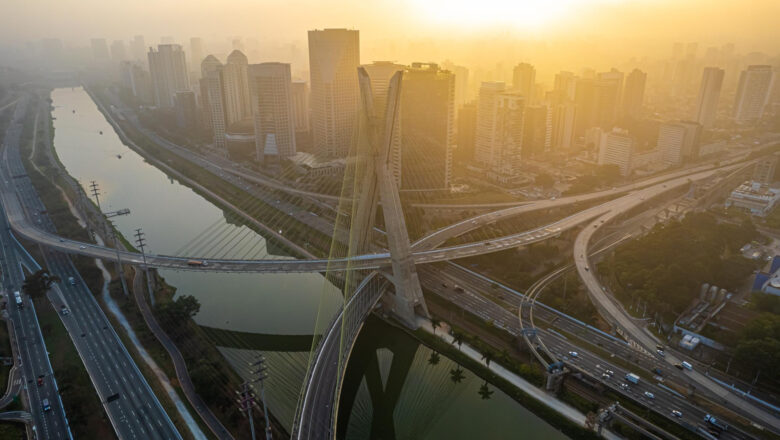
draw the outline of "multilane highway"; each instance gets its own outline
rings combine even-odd
[[[56,284],[48,296],[58,310],[68,310],[67,315],[61,313],[61,318],[83,362],[118,437],[122,439],[180,439],[181,437],[95,299],[68,256],[45,246],[42,250],[48,270],[63,281]],[[57,234],[26,172],[19,156],[19,137],[5,143],[2,153],[3,160],[0,175],[2,191],[17,193],[18,197],[15,209],[25,211],[34,221],[37,227],[49,234]],[[21,131],[21,124],[15,123],[8,131]]]
[[[658,342],[645,328],[639,326],[631,316],[622,308],[617,306],[608,296],[605,288],[600,282],[591,267],[588,255],[588,248],[593,237],[603,225],[608,224],[625,213],[641,205],[644,200],[655,196],[652,191],[643,190],[636,193],[634,197],[621,198],[619,203],[584,228],[575,241],[573,253],[577,271],[585,286],[589,296],[602,317],[630,341],[649,353],[653,353]],[[780,418],[751,403],[722,387],[700,372],[694,370],[687,373],[689,380],[697,385],[697,389],[705,389],[714,394],[723,402],[727,403],[744,414],[748,414],[776,432],[780,432]],[[671,366],[683,362],[675,353],[669,353],[663,359],[666,364]]]
[[[24,392],[32,419],[33,430],[39,438],[52,439],[72,439],[65,412],[60,398],[57,384],[49,359],[49,355],[39,325],[34,303],[22,290],[24,276],[21,253],[25,252],[12,237],[4,216],[0,221],[0,243],[2,250],[0,257],[0,265],[2,269],[2,287],[5,298],[5,307],[12,324],[18,348],[18,359],[13,360],[21,367]],[[21,126],[19,122],[23,118],[27,103],[23,101],[17,105],[11,124],[5,134],[3,145],[18,144],[21,134]],[[36,263],[29,257],[26,266],[31,272],[37,270]],[[19,292],[22,299],[22,305],[16,305],[14,292]],[[43,407],[44,398],[49,404],[48,410]]]

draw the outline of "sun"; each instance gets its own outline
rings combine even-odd
[[[497,25],[525,29],[538,29],[554,23],[571,17],[576,8],[586,3],[600,3],[600,1],[576,0],[416,0],[415,3],[422,14],[431,22],[461,26],[469,28],[478,28]]]

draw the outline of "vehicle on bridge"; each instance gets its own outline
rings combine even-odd
[[[22,300],[21,295],[19,291],[15,291],[14,294],[14,298],[16,306],[21,309],[22,308],[24,307],[23,301]]]
[[[189,266],[198,267],[204,267],[208,266],[208,262],[199,260],[190,260],[186,262]]]
[[[704,417],[704,421],[711,425],[724,431],[728,430],[729,426],[729,425],[720,421],[715,417],[707,413]]]
[[[42,401],[42,410],[46,412],[51,410],[51,407],[48,399],[46,398],[45,397]]]

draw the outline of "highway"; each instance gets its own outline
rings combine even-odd
[[[414,251],[412,256],[416,264],[445,261],[496,252],[549,239],[590,220],[634,201],[654,197],[687,186],[693,181],[699,181],[712,177],[717,171],[732,170],[748,165],[736,164],[714,170],[703,171],[669,180],[584,210],[565,218],[531,230],[494,239],[434,249]],[[327,259],[272,260],[258,259],[244,260],[222,259],[210,259],[194,256],[175,256],[147,254],[146,263],[152,267],[185,270],[228,272],[313,272],[367,269],[376,269],[391,264],[389,252],[380,252],[347,258]],[[13,230],[23,237],[32,241],[63,252],[110,260],[116,259],[116,250],[104,246],[67,239],[39,226],[35,211],[27,214],[11,189],[6,186],[0,190],[0,198],[5,206],[9,222]],[[128,251],[120,251],[122,260],[130,264],[142,264],[143,260],[141,254]],[[469,224],[460,223],[448,233],[457,235],[474,226],[479,220],[475,219]],[[488,223],[493,221],[490,213],[479,217],[481,222]],[[206,261],[207,265],[190,265],[191,260]]]
[[[684,374],[666,364],[656,356],[640,353],[630,348],[624,341],[608,335],[536,302],[534,308],[536,320],[544,322],[544,327],[537,327],[538,342],[542,341],[555,358],[562,361],[572,370],[589,376],[592,382],[599,383],[628,398],[689,429],[706,428],[703,418],[706,412],[692,404],[678,394],[660,386],[658,380],[651,381],[643,378],[638,385],[629,384],[626,390],[619,385],[627,382],[624,378],[630,371],[648,377],[653,376],[650,369],[659,368],[663,371],[662,381],[686,382],[679,377]],[[503,303],[519,309],[520,305],[526,300],[523,294],[456,264],[450,264],[441,271],[425,266],[420,271],[421,280],[427,289],[451,302],[482,320],[490,320],[498,327],[519,338],[522,334],[522,327],[517,315],[484,295],[500,296]],[[581,343],[567,339],[564,334],[576,335],[611,355],[607,358],[582,347]],[[747,434],[733,428],[730,433],[722,435],[721,438],[753,438]],[[683,412],[683,417],[677,418],[671,414],[672,409]],[[629,370],[621,366],[627,362],[637,366]],[[608,370],[615,373],[607,379],[601,377]],[[655,397],[651,399],[644,395],[645,391],[651,392]],[[569,352],[577,352],[577,357],[570,356]],[[621,363],[615,363],[614,358],[622,359]]]
[[[83,362],[113,427],[119,439],[180,439],[181,437],[95,299],[68,256],[48,247],[42,247],[46,267],[63,281],[54,285],[48,296],[57,310],[64,308],[69,311],[67,315],[61,314],[61,319]],[[32,217],[40,230],[55,234],[55,229],[26,172],[19,156],[19,143],[17,137],[15,142],[6,142],[3,149],[2,186],[4,192],[15,191],[21,201],[15,209],[22,209]],[[9,128],[9,132],[22,129],[18,123]]]
[[[11,323],[16,341],[10,342],[18,347],[16,351],[18,358],[13,361],[21,367],[23,387],[32,420],[33,429],[41,439],[72,439],[67,419],[59,394],[57,383],[49,359],[48,351],[40,329],[33,301],[26,295],[22,293],[22,286],[25,276],[22,265],[22,258],[19,253],[24,251],[11,236],[4,216],[0,223],[0,244],[3,248],[0,263],[2,267],[2,287],[6,311]],[[19,122],[24,116],[27,102],[21,102],[15,110],[13,119],[4,137],[3,145],[18,144],[21,133]],[[19,308],[15,303],[14,292],[20,292],[23,306]],[[43,404],[44,398],[49,402],[50,410],[44,410]],[[32,271],[38,269],[34,266],[27,268]]]
[[[623,198],[610,210],[586,226],[576,239],[573,252],[577,271],[585,286],[589,296],[602,317],[616,328],[627,339],[649,353],[653,353],[659,341],[644,328],[639,326],[631,316],[627,314],[623,308],[615,304],[606,292],[606,288],[600,283],[591,267],[588,255],[588,248],[593,237],[603,225],[608,224],[619,216],[642,204],[644,200],[659,195],[652,187]],[[749,414],[763,425],[780,433],[780,419],[776,414],[772,414],[722,387],[700,372],[695,370],[686,373],[689,380],[694,383],[699,390],[705,389],[715,395],[722,401],[743,414]],[[663,360],[669,367],[682,361],[675,353],[669,352]]]

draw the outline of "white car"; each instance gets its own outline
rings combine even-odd
[[[80,244],[79,249],[83,250],[87,248],[85,247],[87,246],[81,245]]]
[[[645,391],[643,395],[649,399],[654,399],[654,394],[648,391]]]
[[[569,351],[568,354],[573,358],[577,358],[578,356],[578,352],[574,351]]]
[[[672,410],[671,413],[674,417],[679,418],[683,417],[682,416],[682,413],[678,410]]]

